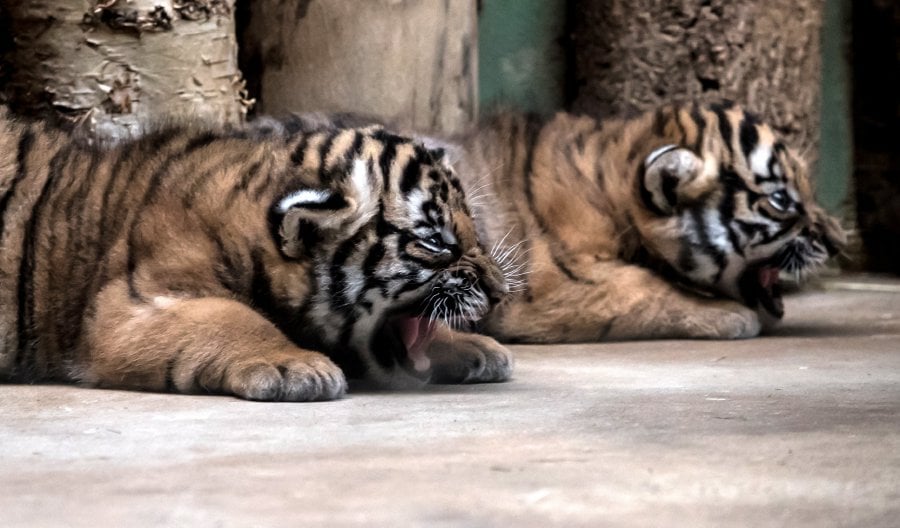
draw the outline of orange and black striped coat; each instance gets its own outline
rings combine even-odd
[[[783,315],[777,275],[781,272],[804,274],[838,251],[845,238],[839,224],[817,205],[806,167],[769,127],[734,104],[715,105],[668,105],[632,118],[600,121],[590,117],[561,113],[546,121],[530,116],[504,113],[488,120],[460,144],[458,166],[482,238],[506,249],[499,254],[525,292],[489,315],[486,329],[501,340],[551,342],[673,337],[734,338],[754,336]]]
[[[86,147],[43,125],[16,122],[0,108],[0,377],[19,381],[60,380],[99,386],[152,390],[229,393],[252,399],[309,400],[335,398],[346,390],[345,374],[367,376],[386,383],[414,384],[426,381],[500,381],[510,376],[510,353],[491,339],[450,330],[445,321],[477,320],[502,298],[508,289],[505,276],[477,238],[459,181],[438,152],[378,128],[263,126],[223,132],[172,127],[108,147]]]

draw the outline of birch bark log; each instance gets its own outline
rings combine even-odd
[[[93,135],[104,138],[116,138],[140,133],[143,126],[170,116],[207,121],[216,124],[233,124],[242,121],[246,107],[242,92],[243,86],[237,64],[237,49],[234,27],[233,0],[47,0],[40,2],[5,0],[4,7],[8,27],[12,34],[12,44],[7,56],[9,102],[16,111],[28,114],[45,114],[49,108],[58,116],[84,127]]]

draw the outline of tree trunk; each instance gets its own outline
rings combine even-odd
[[[731,99],[759,114],[813,163],[819,128],[820,48],[819,34],[824,0],[770,0],[763,2],[751,0],[574,0],[573,32],[576,94],[573,106],[574,110],[604,114],[646,109],[665,101],[688,100],[710,101]]]
[[[477,111],[477,61],[476,2],[452,0],[245,0],[241,17],[242,68],[246,75],[257,82],[250,86],[251,95],[258,98],[259,111],[271,114],[304,111],[352,112],[378,116],[399,126],[453,133],[461,131],[475,119]]]
[[[100,137],[115,138],[139,134],[146,123],[157,122],[167,116],[185,116],[219,124],[240,122],[245,112],[234,31],[233,0],[48,0],[40,2],[5,0],[5,9],[13,39],[12,49],[8,53],[8,97],[15,110],[28,114],[45,114],[48,108]]]

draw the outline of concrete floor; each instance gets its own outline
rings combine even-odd
[[[829,283],[827,290],[789,297],[785,323],[775,336],[737,342],[666,341],[547,347],[519,347],[515,379],[507,384],[437,388],[411,393],[354,393],[342,401],[311,404],[262,404],[221,397],[172,396],[47,386],[0,386],[0,526],[311,526],[315,525],[446,526],[900,526],[900,283],[847,280]]]

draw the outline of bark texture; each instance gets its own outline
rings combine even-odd
[[[855,0],[852,5],[854,34],[853,43],[854,68],[853,75],[854,92],[853,113],[854,137],[854,181],[856,188],[857,220],[866,258],[864,264],[870,270],[900,274],[900,4],[891,0]]]
[[[716,101],[725,98],[733,100],[759,114],[812,162],[818,138],[819,115],[820,47],[819,33],[822,21],[823,0],[627,0],[573,0],[572,26],[574,74],[572,80],[573,110],[602,115],[647,109],[665,101],[678,100]]]
[[[59,116],[82,126],[99,137],[114,138],[141,133],[142,126],[169,116],[184,116],[220,124],[240,122],[245,114],[234,29],[233,0],[47,0],[40,2],[5,0],[6,24],[12,35],[12,44],[7,53],[7,94],[16,111],[28,114],[45,114],[50,107]]]
[[[461,131],[475,119],[477,111],[477,23],[475,2],[451,0],[245,0],[241,14],[241,62],[244,73],[255,82],[250,86],[251,94],[258,99],[258,111],[269,114],[307,111],[352,112],[376,116],[401,126],[452,133]]]

